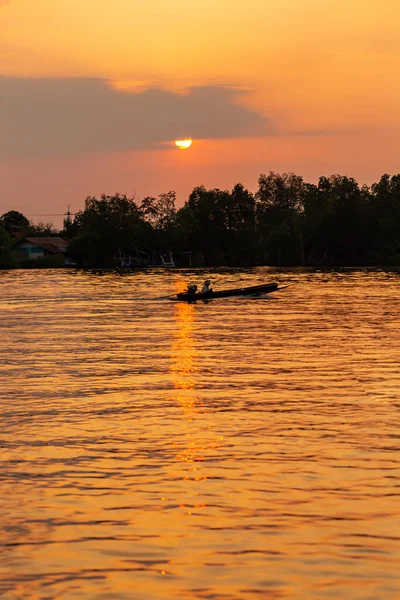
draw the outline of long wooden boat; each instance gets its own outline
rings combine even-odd
[[[176,296],[169,298],[172,300],[191,301],[213,299],[216,298],[222,298],[236,296],[254,296],[267,294],[278,290],[278,283],[270,283],[256,286],[237,288],[217,291],[211,290],[205,293],[192,293],[184,292],[176,294]]]

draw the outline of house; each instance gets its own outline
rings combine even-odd
[[[69,242],[59,237],[27,237],[15,244],[15,249],[19,252],[22,257],[34,260],[41,257],[58,254],[65,255],[67,247]]]

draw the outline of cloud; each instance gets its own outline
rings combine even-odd
[[[271,128],[268,119],[237,103],[240,92],[231,88],[212,86],[191,88],[184,94],[154,88],[138,92],[115,89],[106,80],[85,78],[45,79],[4,77],[0,78],[0,159],[29,158],[99,152],[139,150],[153,147],[161,143],[186,136],[194,138],[224,138],[266,135]]]

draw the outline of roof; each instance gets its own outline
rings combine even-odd
[[[29,242],[51,253],[65,253],[67,246],[69,242],[59,237],[27,237],[19,243]]]

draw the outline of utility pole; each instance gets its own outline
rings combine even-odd
[[[69,227],[72,223],[71,218],[70,205],[68,205],[68,207],[67,212],[63,215],[66,216],[65,223],[65,227]]]

